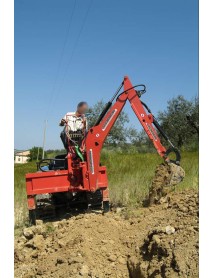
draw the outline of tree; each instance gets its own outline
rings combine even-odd
[[[125,124],[129,122],[129,120],[128,115],[124,112],[122,111],[119,116],[109,134],[106,140],[106,143],[114,145],[121,144],[126,142],[127,134],[127,128],[125,128]],[[102,99],[101,101],[98,101],[94,106],[90,107],[89,111],[88,112],[89,115],[88,118],[89,127],[92,127],[94,125],[105,106],[105,104]]]
[[[194,129],[194,133],[198,135],[199,135],[199,101],[197,97],[196,97],[194,101],[194,105],[193,105],[191,113],[187,114],[186,117],[187,120],[189,125]]]
[[[132,127],[129,127],[127,130],[127,138],[128,138],[130,143],[136,146],[140,146],[142,144],[146,144],[147,142],[147,136],[144,130],[143,129],[139,131],[136,129]]]
[[[34,147],[30,149],[30,155],[29,153],[30,161],[37,160],[37,159],[40,160],[42,159],[43,148],[42,147],[38,147],[34,146]]]
[[[186,100],[183,96],[179,95],[179,96],[168,101],[167,110],[158,113],[158,118],[160,122],[162,127],[175,145],[179,148],[184,145],[188,145],[198,141],[198,137],[199,125],[198,127],[199,117],[198,111],[199,107],[199,103],[197,98],[192,101]]]

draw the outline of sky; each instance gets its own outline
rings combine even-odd
[[[67,111],[75,111],[77,103],[81,101],[87,101],[90,106],[102,99],[106,102],[110,99],[122,81],[124,76],[128,75],[133,85],[144,83],[147,88],[146,94],[142,96],[142,100],[149,106],[154,114],[166,109],[168,100],[180,94],[190,100],[198,95],[198,0],[130,0],[104,0],[15,0],[15,140],[14,145],[16,149],[28,149],[34,146],[42,146],[44,123],[47,119],[46,143],[45,149],[63,148],[60,138],[61,128],[58,123]],[[141,127],[129,104],[123,109],[129,116],[131,126],[140,130]]]

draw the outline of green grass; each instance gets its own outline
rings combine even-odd
[[[139,154],[121,154],[112,153],[108,154],[103,154],[102,159],[102,164],[107,165],[108,179],[109,177],[110,198],[112,202],[118,204],[122,204],[132,206],[137,206],[141,204],[148,192],[154,173],[156,166],[163,161],[158,154],[149,153]],[[182,190],[188,188],[198,188],[198,152],[182,152],[182,158],[181,165],[184,169],[186,173],[186,176],[183,182],[176,186],[174,190]]]
[[[163,161],[158,155],[153,153],[135,154],[126,154],[103,151],[101,161],[102,165],[106,165],[108,174],[110,193],[110,198],[113,203],[136,207],[142,204],[142,202],[148,192],[154,173],[156,166]],[[34,161],[23,165],[15,165],[15,226],[20,227],[24,225],[26,221],[28,212],[27,209],[27,205],[25,185],[25,174],[29,172],[36,172],[36,165]],[[184,169],[186,173],[186,177],[182,183],[176,186],[175,190],[181,190],[189,188],[198,188],[198,152],[183,152],[181,165]]]
[[[15,206],[14,204],[15,222],[15,227],[20,227],[24,225],[27,219],[28,215],[26,192],[25,174],[31,172],[35,172],[36,170],[36,163],[34,162],[28,162],[30,163],[22,164],[15,164],[14,169],[14,187],[15,185],[14,192],[14,198]]]

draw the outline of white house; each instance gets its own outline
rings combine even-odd
[[[15,150],[15,163],[22,163],[20,164],[27,163],[29,159],[29,157],[30,151],[28,150],[21,151],[19,150]]]

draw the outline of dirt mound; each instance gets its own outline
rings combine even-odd
[[[198,196],[196,192],[190,191],[186,191],[182,193],[171,194],[161,201],[161,204],[153,207],[134,210],[130,210],[123,208],[117,208],[116,212],[112,212],[105,215],[94,213],[81,214],[59,222],[45,223],[38,221],[37,226],[26,228],[22,231],[22,235],[15,239],[15,277],[19,278],[42,277],[46,278],[55,277],[90,277],[94,278],[109,277],[131,277],[135,278],[146,277],[198,277]]]
[[[197,194],[186,194],[182,193],[175,197],[173,196],[166,204],[168,208],[176,211],[176,217],[169,221],[173,225],[160,225],[149,231],[136,255],[130,258],[128,262],[128,266],[130,271],[131,277],[135,278],[140,277],[198,277],[198,202],[198,198]]]
[[[146,205],[151,205],[159,203],[160,199],[164,196],[165,196],[171,191],[171,187],[178,184],[183,180],[185,176],[185,172],[184,169],[180,166],[173,163],[164,162],[156,167],[155,174],[154,178],[153,176],[152,184],[149,190],[149,195],[147,199],[145,202]]]

